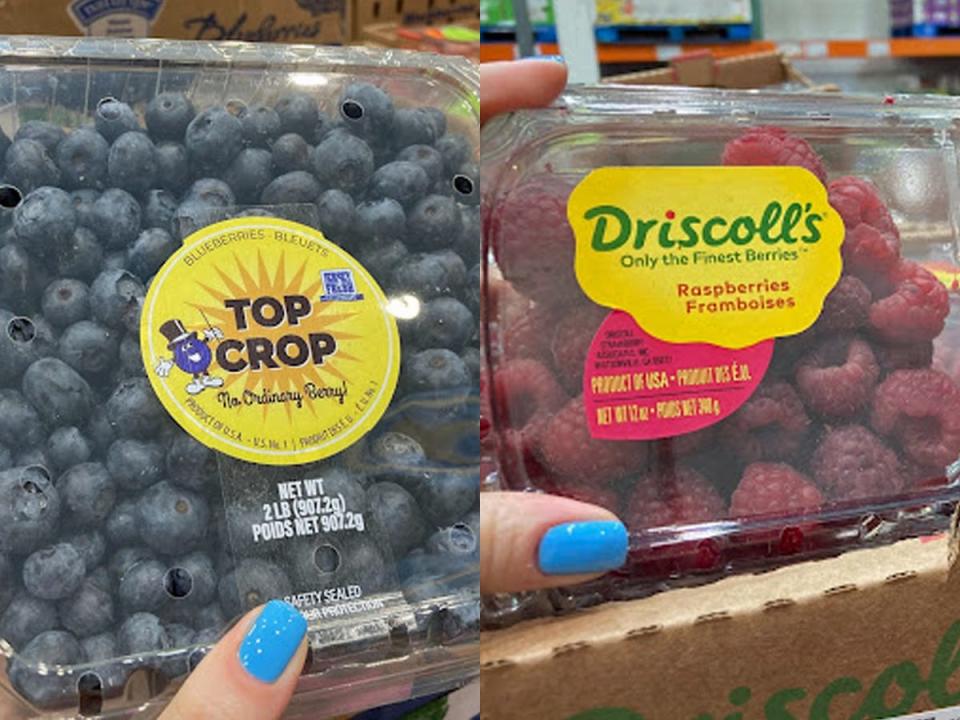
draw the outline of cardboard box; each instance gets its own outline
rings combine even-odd
[[[480,0],[353,0],[351,13],[353,29],[352,36],[354,40],[362,40],[365,26],[391,23],[406,25],[434,25],[466,20],[476,20],[480,13]]]
[[[732,577],[706,586],[668,591],[643,600],[605,605],[568,617],[534,621],[483,635],[481,654],[481,688],[484,720],[544,718],[551,720],[717,720],[723,719],[830,720],[892,717],[960,705],[960,571],[952,563],[956,546],[945,537],[903,541],[886,547],[853,552],[832,559],[801,564],[760,575]]]
[[[240,40],[258,42],[341,44],[346,41],[349,27],[349,0],[197,0],[190,2],[178,0],[7,0],[0,4],[0,27],[5,34],[72,35],[131,37],[153,37],[215,41],[224,40]]]

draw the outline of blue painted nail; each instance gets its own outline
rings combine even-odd
[[[564,56],[560,55],[536,55],[531,57],[527,59],[543,61],[551,61],[556,62],[562,64],[566,64]]]
[[[283,601],[273,600],[266,604],[254,624],[241,644],[238,653],[240,661],[245,670],[256,679],[266,683],[273,683],[281,676],[295,654],[307,630],[307,623],[301,614],[291,605]]]
[[[541,572],[550,575],[602,572],[620,567],[625,562],[628,545],[628,538],[625,526],[620,521],[592,521],[567,523],[552,527],[544,535],[539,544],[538,562]]]

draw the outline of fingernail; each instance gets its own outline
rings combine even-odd
[[[628,546],[628,538],[625,526],[620,521],[592,521],[588,522],[573,522],[554,526],[545,533],[540,542],[538,554],[538,561],[541,572],[550,575],[590,573],[611,570],[624,565]]]
[[[562,64],[566,64],[564,56],[560,55],[536,55],[531,57],[527,59],[542,61],[551,61],[556,62]]]
[[[266,683],[273,683],[281,676],[295,654],[307,630],[307,623],[301,614],[291,605],[285,602],[274,600],[266,604],[240,646],[238,653],[241,664],[248,673],[256,679]]]

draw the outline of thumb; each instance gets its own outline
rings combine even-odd
[[[482,593],[523,591],[581,582],[621,566],[626,560],[628,538],[625,526],[610,512],[600,507],[561,497],[519,492],[481,492],[481,589]]]
[[[159,720],[272,720],[280,718],[290,701],[305,661],[307,652],[306,632],[307,623],[297,610],[287,603],[275,600],[248,614],[228,632],[202,661],[161,715]]]

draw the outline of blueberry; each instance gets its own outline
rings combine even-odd
[[[84,578],[86,570],[83,559],[77,550],[69,543],[60,543],[34,552],[25,559],[22,572],[23,584],[26,590],[35,597],[46,600],[58,600],[68,597],[78,590]]]
[[[160,620],[154,615],[145,612],[141,612],[130,616],[121,626],[117,636],[118,648],[122,654],[127,655],[150,654],[170,649],[172,646],[169,637]]]
[[[81,664],[84,659],[83,650],[76,638],[69,633],[62,631],[47,631],[35,637],[10,664],[10,679],[15,688],[29,701],[41,707],[60,707],[73,702],[76,691],[77,678],[72,670],[51,672],[52,668],[67,667]]]
[[[117,599],[122,612],[128,615],[139,612],[159,612],[169,600],[165,587],[165,578],[168,568],[166,564],[157,560],[146,559],[132,564],[122,573],[116,591]]]
[[[399,240],[393,240],[381,245],[368,245],[360,248],[357,252],[357,257],[363,266],[377,278],[387,278],[392,271],[408,254],[405,244]]]
[[[112,142],[126,132],[141,130],[139,122],[134,112],[130,106],[113,98],[104,98],[98,103],[95,118],[95,128],[107,141]]]
[[[213,561],[203,552],[196,552],[171,562],[166,579],[166,591],[169,597],[167,611],[170,617],[183,622],[193,622],[194,614],[216,601],[218,589],[218,580]]]
[[[159,443],[127,439],[119,439],[111,445],[107,454],[106,463],[110,474],[122,489],[128,491],[141,490],[160,481],[163,471],[164,457],[164,449]]]
[[[56,152],[56,159],[63,185],[68,188],[78,189],[87,188],[101,188],[107,179],[108,157],[110,147],[106,140],[95,130],[88,128],[82,128],[75,131],[60,144]]]
[[[377,243],[386,240],[401,240],[405,237],[406,229],[406,217],[403,207],[395,200],[387,198],[370,202],[360,203],[356,208],[356,231],[358,236],[364,240]]]
[[[247,611],[272,599],[285,597],[292,592],[292,586],[287,575],[281,567],[268,561],[256,559],[245,559],[240,562],[235,569],[223,577],[218,584],[218,593],[221,606],[228,617],[237,617]]]
[[[126,249],[137,237],[141,229],[141,206],[129,192],[116,188],[111,188],[103,193],[94,204],[93,212],[95,224],[93,229],[102,245],[107,249],[116,250]]]
[[[141,536],[146,544],[160,553],[172,548],[188,551],[201,541],[206,532],[209,516],[209,510],[206,501],[199,495],[188,490],[180,489],[164,481],[154,485],[143,493],[138,502],[138,508],[141,524]]]
[[[460,257],[454,253],[446,251],[439,253],[420,253],[407,256],[394,270],[389,286],[392,292],[412,294],[422,300],[431,299],[440,296],[460,295],[466,280],[466,269]]]
[[[351,83],[346,87],[341,96],[339,106],[341,116],[346,126],[359,135],[379,139],[387,139],[393,130],[395,112],[392,99],[387,93],[375,86],[364,83]]]
[[[346,244],[349,239],[355,223],[355,207],[352,196],[340,190],[332,189],[321,193],[317,199],[318,223],[319,227],[327,238],[335,242]]]
[[[118,332],[91,321],[81,321],[65,329],[59,340],[59,357],[77,371],[88,376],[97,376],[113,368],[116,363],[118,343]]]
[[[140,280],[125,269],[103,271],[91,284],[90,303],[93,316],[100,323],[107,327],[119,329],[125,328],[135,333],[139,328],[140,315],[145,295],[145,289]]]
[[[375,171],[370,181],[369,196],[374,199],[385,198],[391,198],[396,200],[406,207],[412,206],[425,194],[430,185],[427,174],[420,165],[407,161],[394,161],[382,166]]]
[[[467,347],[460,353],[460,357],[467,369],[469,375],[474,386],[479,385],[479,380],[482,362],[482,357],[479,349],[471,347]]]
[[[335,536],[316,536],[297,538],[286,545],[287,564],[299,583],[316,591],[355,584],[360,585],[364,594],[370,594],[384,588],[387,575],[384,559],[375,542],[363,535],[342,534]]]
[[[212,631],[215,638],[218,638],[227,621],[220,606],[217,602],[214,602],[195,612],[192,619],[194,627],[200,632],[207,631]]]
[[[263,204],[270,205],[301,204],[314,202],[319,194],[320,186],[316,179],[310,173],[303,171],[294,171],[275,178],[263,191],[260,199]]]
[[[169,478],[172,482],[179,486],[196,491],[202,491],[214,484],[219,476],[217,469],[215,453],[185,433],[177,433],[166,455],[166,465]]]
[[[454,524],[474,506],[479,493],[479,478],[475,470],[463,469],[448,469],[438,470],[432,469],[423,473],[410,489],[427,519],[435,525],[441,527]]]
[[[58,603],[58,612],[62,626],[77,637],[82,638],[93,636],[111,629],[114,624],[114,616],[113,601],[111,595],[86,580],[77,592]]]
[[[43,271],[22,247],[16,244],[8,244],[0,248],[0,298],[17,312],[29,314],[36,306],[36,302],[47,280]]]
[[[289,92],[280,98],[275,106],[276,113],[280,119],[281,133],[297,133],[304,137],[308,137],[314,133],[319,121],[319,108],[315,98],[304,92]]]
[[[158,186],[173,193],[178,193],[189,183],[190,173],[189,155],[185,146],[179,143],[161,142],[156,147],[155,155],[157,172],[156,181]]]
[[[10,145],[5,154],[5,182],[16,187],[23,193],[28,193],[39,187],[59,185],[60,179],[60,172],[55,162],[50,156],[42,143],[28,139],[17,141]]]
[[[165,92],[154,97],[147,105],[145,113],[145,120],[148,131],[155,139],[176,140],[181,140],[184,136],[186,129],[195,116],[195,110],[191,102],[184,94],[176,92]]]
[[[319,116],[317,124],[312,135],[310,138],[312,142],[317,143],[321,142],[331,133],[338,130],[346,130],[342,120],[338,118],[333,118],[326,114],[321,112]]]
[[[20,243],[30,252],[41,257],[51,257],[70,241],[77,226],[77,220],[71,196],[61,189],[53,187],[39,187],[27,195],[14,211],[14,230]]]
[[[128,333],[123,338],[119,347],[119,368],[122,379],[139,376],[145,376],[146,372],[141,353],[139,341],[135,335]]]
[[[440,152],[443,157],[445,170],[448,175],[452,175],[470,159],[473,153],[473,150],[470,142],[465,136],[457,134],[446,135],[437,141],[435,147]]]
[[[404,556],[408,551],[422,543],[427,533],[427,527],[423,516],[413,496],[401,486],[388,482],[374,484],[368,491],[368,500],[372,512],[378,523],[383,529],[396,557]]]
[[[40,142],[51,156],[55,155],[58,147],[67,136],[60,126],[50,122],[38,120],[31,120],[22,124],[14,136],[14,141],[28,139]]]
[[[194,643],[195,631],[190,627],[177,623],[168,623],[165,627],[171,643],[171,647],[177,649],[183,649],[188,648]],[[185,667],[183,667],[183,675],[189,670]]]
[[[459,352],[475,333],[475,321],[472,313],[460,302],[452,298],[436,298],[424,304],[415,322],[417,340],[422,347],[443,347]]]
[[[310,164],[311,148],[305,139],[300,135],[289,133],[277,138],[273,143],[271,149],[271,155],[274,169],[277,174],[282,174],[298,170],[307,170]]]
[[[223,176],[224,180],[231,188],[237,199],[242,203],[247,204],[257,202],[263,191],[273,178],[273,161],[270,151],[260,148],[249,148],[240,152],[230,165],[225,171]]]
[[[18,650],[22,650],[29,642],[33,638],[57,627],[59,623],[56,607],[52,602],[36,598],[22,591],[15,595],[4,612],[0,617],[0,636]]]
[[[403,148],[414,145],[431,145],[437,140],[437,126],[431,113],[423,108],[403,108],[395,111],[394,125],[392,131],[392,137],[396,147]]]
[[[8,389],[0,389],[0,442],[12,447],[36,447],[44,441],[44,433],[43,424],[37,411],[31,406],[20,392]]]
[[[445,169],[443,155],[435,148],[428,145],[410,145],[397,154],[396,160],[413,162],[423,168],[426,173],[431,184],[435,183],[443,177]]]
[[[4,555],[0,555],[0,612],[3,612],[9,605],[16,594],[18,585],[17,576],[12,564],[8,557]]]
[[[97,526],[107,519],[114,505],[116,497],[116,487],[107,469],[101,463],[89,462],[70,467],[57,482],[64,508],[69,511],[71,521],[79,526]]]
[[[4,131],[0,127],[0,157],[4,156],[11,145],[11,141]]]
[[[142,207],[142,228],[156,228],[169,229],[173,217],[178,206],[177,200],[173,193],[164,189],[151,189],[146,195]]]
[[[107,415],[118,436],[139,439],[152,439],[160,429],[167,416],[155,396],[147,378],[130,378],[120,383],[109,398],[106,405]]]
[[[109,632],[105,632],[81,640],[81,645],[88,661],[99,664],[105,661],[112,660],[118,656],[116,644],[116,639],[113,633]]]
[[[198,231],[214,223],[227,219],[229,214],[225,207],[206,204],[195,200],[185,202],[179,206],[171,224],[171,232],[175,238],[181,241]]]
[[[104,536],[97,530],[87,530],[87,531],[76,533],[68,537],[67,540],[79,553],[83,559],[86,569],[98,568],[104,559],[106,551],[106,542]]]
[[[86,380],[72,368],[60,359],[48,357],[37,360],[25,372],[22,382],[22,392],[43,420],[52,426],[82,424],[89,416],[95,402],[93,392]]]
[[[195,202],[214,207],[230,207],[236,205],[236,198],[230,186],[222,180],[216,178],[209,177],[197,179],[184,196],[184,202]]]
[[[281,119],[277,111],[272,108],[264,106],[257,106],[244,112],[240,118],[244,139],[250,147],[268,148],[274,140],[281,135]]]
[[[127,253],[123,251],[113,251],[104,256],[101,270],[106,271],[117,271],[126,270],[127,260]]]
[[[28,318],[18,317],[7,311],[0,309],[0,384],[5,385],[14,383],[22,374],[28,366],[41,357],[47,354],[47,338],[41,337],[39,333],[46,332],[46,324],[39,321],[35,323]]]
[[[479,169],[475,164],[467,163],[459,168],[452,181],[455,192],[455,197],[458,202],[471,206],[478,206],[480,202],[479,181]]]
[[[22,554],[30,553],[45,542],[49,542],[55,534],[60,515],[61,502],[59,494],[43,467],[15,467],[0,473],[0,551]]]
[[[45,318],[53,325],[58,328],[63,328],[80,321],[89,318],[89,288],[82,281],[71,279],[60,279],[48,285],[42,297],[41,304]]]
[[[120,655],[118,650],[116,637],[111,631],[80,640],[81,644],[86,656],[86,660],[94,665],[93,671],[100,680],[101,684],[101,692],[104,697],[111,697],[120,693],[125,684],[128,670],[122,663],[113,661]]]
[[[140,132],[128,132],[121,135],[113,142],[108,155],[108,176],[112,185],[123,188],[134,195],[141,195],[154,186],[157,176],[156,148],[148,136]]]
[[[128,545],[116,551],[108,563],[108,571],[115,585],[119,586],[123,578],[128,571],[139,564],[147,562],[157,561],[156,555],[148,548],[135,545]]]
[[[375,166],[373,152],[368,144],[361,139],[344,132],[334,131],[315,147],[310,156],[310,161],[313,172],[324,187],[338,188],[349,193],[361,192],[366,186],[374,172]]]
[[[429,392],[461,387],[471,387],[472,377],[462,359],[452,351],[441,348],[433,348],[414,353],[404,362],[402,376],[404,386],[409,393]]]
[[[438,195],[430,195],[416,202],[409,214],[407,220],[408,240],[411,247],[430,250],[448,247],[459,237],[463,229],[460,208],[452,198]]]
[[[111,543],[115,546],[127,546],[139,541],[139,522],[135,500],[131,499],[122,500],[116,504],[106,522],[105,531]]]
[[[104,454],[116,436],[116,430],[108,415],[104,405],[98,405],[94,410],[88,423],[84,430],[87,437],[96,451]]]
[[[76,215],[78,226],[89,229],[93,228],[96,224],[96,219],[93,210],[95,204],[101,193],[97,190],[89,188],[75,190],[71,193],[71,197]]]
[[[127,253],[127,265],[131,271],[144,280],[153,276],[170,256],[178,249],[179,245],[167,230],[159,227],[152,227],[143,231]]]
[[[9,449],[4,446],[0,445],[0,471],[6,470],[13,466],[13,457]]]
[[[14,459],[13,466],[18,466],[22,467],[31,466],[37,466],[48,469],[50,468],[50,464],[42,447],[35,447],[19,451]]]
[[[445,112],[435,107],[427,107],[422,110],[429,115],[434,125],[436,138],[440,138],[444,136],[447,130],[447,117]]]
[[[211,107],[198,114],[188,125],[185,135],[185,144],[193,161],[200,167],[215,170],[226,167],[241,150],[243,143],[243,131],[240,121],[223,107]]]
[[[103,259],[103,251],[94,232],[86,227],[78,226],[72,237],[56,256],[56,271],[62,277],[78,279],[86,283],[90,282],[98,275]]]
[[[480,216],[479,207],[463,207],[461,212],[462,222],[462,231],[455,241],[454,248],[468,265],[474,265],[479,264],[481,255]],[[479,292],[479,284],[476,288]]]

